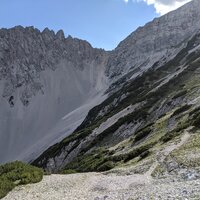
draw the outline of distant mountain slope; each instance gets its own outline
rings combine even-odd
[[[39,150],[41,148],[47,148],[49,145],[70,133],[81,123],[89,109],[101,101],[101,95],[107,86],[107,79],[104,73],[105,69],[104,65],[107,55],[106,51],[92,48],[90,44],[85,41],[69,37],[65,39],[63,31],[56,33],[47,29],[42,32],[32,27],[24,28],[19,26],[11,29],[1,29],[0,32],[0,119],[0,162],[24,158],[24,156]]]

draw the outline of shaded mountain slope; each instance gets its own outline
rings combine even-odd
[[[12,29],[0,29],[0,82],[1,80],[0,89],[0,105],[0,128],[0,162],[4,162],[9,160],[22,159],[27,155],[30,160],[30,154],[43,148],[47,148],[47,146],[72,132],[83,120],[89,109],[101,101],[101,95],[107,86],[107,79],[104,73],[104,63],[106,59],[107,53],[102,50],[92,48],[90,44],[85,41],[69,37],[65,38],[62,31],[55,33],[47,29],[42,32],[32,27],[24,28],[19,26]]]

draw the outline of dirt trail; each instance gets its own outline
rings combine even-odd
[[[182,137],[181,136],[181,141],[177,144],[173,143],[170,145],[166,147],[160,152],[157,153],[156,157],[157,157],[154,163],[151,167],[144,175],[148,177],[148,179],[151,179],[152,178],[151,175],[156,168],[159,164],[160,163],[162,163],[169,154],[173,151],[180,148],[181,146],[187,142],[190,137],[189,131],[193,128],[192,127],[188,127],[190,128],[184,130],[184,133]]]

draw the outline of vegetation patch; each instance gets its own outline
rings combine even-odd
[[[74,160],[66,165],[61,171],[61,173],[69,172],[70,169],[70,171],[72,170],[78,172],[85,172],[98,171],[103,169],[103,167],[107,168],[106,167],[105,165],[103,166],[108,160],[106,159],[106,155],[107,151],[104,151],[106,150],[101,148],[99,149],[94,151],[89,154],[80,155],[74,159]]]
[[[146,137],[151,133],[152,129],[150,126],[148,126],[146,127],[140,131],[138,133],[137,131],[134,139],[134,143],[137,142]]]
[[[176,110],[174,112],[171,117],[176,116],[180,114],[189,110],[190,109],[192,105],[184,104],[186,105],[184,105]]]
[[[141,160],[149,156],[150,155],[150,151],[148,150],[145,151],[140,154],[140,160]]]
[[[67,170],[63,170],[62,173],[65,174],[73,174],[77,173],[77,171],[72,169],[65,169]]]
[[[166,133],[165,135],[160,138],[160,141],[164,143],[168,142],[178,136],[183,133],[183,131],[189,127],[190,125],[191,127],[191,122],[186,115],[185,117],[180,120],[176,127],[177,128],[175,128],[171,131]]]
[[[141,155],[145,153],[143,152],[148,152],[150,148],[151,148],[157,143],[149,143],[145,144],[134,149],[128,153],[127,153],[125,157],[124,162],[128,162],[129,160],[133,160],[132,159]],[[147,157],[147,154],[146,155]]]
[[[113,161],[108,161],[104,163],[97,168],[97,171],[107,171],[115,167],[115,165]]]
[[[187,90],[183,90],[179,92],[172,97],[172,99],[176,99],[180,97],[185,96],[187,94]]]
[[[199,131],[194,135],[193,135],[191,139],[185,144],[181,147],[173,152],[172,152],[171,156],[173,156],[179,164],[180,166],[190,168],[199,168],[200,170],[200,133]]]
[[[7,195],[7,193],[11,191],[14,187],[18,185],[22,185],[32,183],[36,183],[41,181],[43,177],[43,170],[36,167],[32,166],[28,164],[23,163],[19,161],[15,161],[15,162],[5,164],[0,166],[0,198],[2,198]]]
[[[159,164],[152,173],[151,176],[155,178],[159,178],[163,177],[166,171],[166,170],[163,166]]]
[[[198,113],[193,116],[193,121],[192,125],[198,128],[200,128],[200,113]]]

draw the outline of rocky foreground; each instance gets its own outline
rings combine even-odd
[[[42,182],[32,185],[20,186],[13,190],[4,200],[77,200],[105,200],[133,200],[140,199],[144,200],[157,199],[167,200],[172,199],[200,199],[200,180],[185,181],[161,180],[155,180],[146,178],[141,175],[130,175],[124,176],[116,175],[105,175],[98,173],[83,173],[85,174],[63,175],[57,175],[45,176]]]

